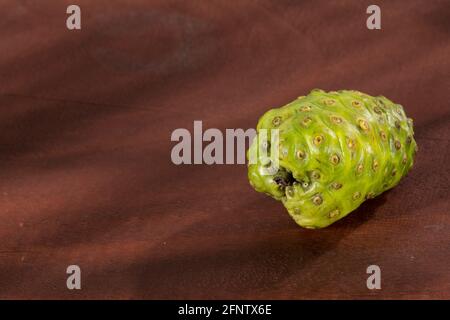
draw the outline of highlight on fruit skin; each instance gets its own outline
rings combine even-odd
[[[412,167],[417,145],[413,137],[412,119],[407,117],[402,106],[382,96],[373,97],[355,90],[344,90],[327,92],[316,88],[306,96],[302,96],[282,107],[269,110],[260,118],[256,128],[258,133],[247,152],[257,154],[263,143],[266,147],[268,142],[260,139],[260,130],[267,129],[269,140],[271,130],[278,130],[279,138],[278,148],[279,162],[278,170],[268,175],[260,161],[248,164],[248,176],[250,183],[258,192],[262,192],[282,202],[293,219],[302,227],[314,229],[325,227],[344,217],[357,208],[367,199],[371,199],[396,186]]]

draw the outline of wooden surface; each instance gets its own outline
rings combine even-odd
[[[57,1],[5,0],[0,2],[0,298],[180,298],[348,299],[371,298],[450,298],[449,109],[450,1],[377,1],[382,9],[382,31],[370,31],[365,27],[369,2],[359,1]],[[193,129],[193,120],[202,120],[204,128],[252,128],[263,111],[290,101],[312,89],[357,89],[373,95],[382,94],[403,105],[415,122],[416,138],[420,148],[414,168],[398,187],[367,203],[344,219],[326,229],[315,231],[298,228],[280,203],[254,191],[247,182],[245,165],[172,165],[170,132],[177,128]],[[82,31],[70,31],[65,28],[66,6],[75,2],[82,7]],[[77,263],[82,268],[82,291],[69,291],[66,287],[66,266]],[[382,267],[382,290],[368,291],[366,268],[373,263]]]

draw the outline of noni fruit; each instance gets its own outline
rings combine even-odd
[[[249,159],[257,155],[256,161],[249,161],[248,172],[250,183],[257,191],[265,193],[282,202],[293,219],[301,226],[307,228],[323,228],[342,218],[354,210],[366,200],[372,198],[397,185],[412,167],[417,145],[413,137],[413,121],[406,116],[402,106],[382,96],[375,97],[353,90],[346,90],[326,92],[315,88],[308,94],[282,107],[267,111],[260,119],[257,125],[257,134],[247,153]],[[270,144],[277,128],[277,147]],[[267,139],[262,139],[262,132],[266,133]],[[261,157],[262,149],[267,156]]]

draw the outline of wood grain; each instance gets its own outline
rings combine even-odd
[[[382,10],[382,31],[369,31],[365,26],[367,4],[359,1],[209,1],[77,1],[82,10],[82,31],[70,31],[65,28],[66,8],[72,1],[7,1],[0,2],[0,273],[0,298],[63,299],[114,298],[127,299],[216,299],[254,298],[269,299],[410,299],[450,299],[449,133],[450,115],[448,103],[450,42],[449,1],[377,1]],[[245,165],[172,165],[170,133],[178,127],[192,130],[193,120],[202,120],[205,128],[252,128],[261,114],[270,107],[283,105],[313,88],[334,89],[357,89],[373,95],[382,94],[403,105],[414,121],[419,149],[415,166],[398,187],[367,203],[343,220],[326,229],[315,231],[301,229],[291,220],[281,204],[255,192],[248,184]],[[72,263],[82,268],[82,291],[67,291],[65,269]],[[366,288],[366,268],[375,263],[382,269],[382,290],[372,292]]]

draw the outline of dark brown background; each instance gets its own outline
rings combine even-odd
[[[75,1],[82,9],[82,31],[68,31],[65,26],[66,6],[74,1],[49,1],[13,0],[0,2],[0,298],[282,298],[450,298],[449,109],[450,1],[376,1],[382,7],[382,30],[370,31],[365,26],[369,1]],[[315,231],[298,228],[280,203],[254,191],[248,184],[245,165],[172,165],[170,133],[178,127],[192,130],[193,120],[202,120],[205,128],[251,128],[268,107],[280,106],[317,87],[327,90],[356,89],[375,95],[382,94],[403,105],[415,122],[416,138],[420,147],[415,167],[397,188],[367,203],[346,218],[326,229]],[[66,266],[77,263],[82,269],[82,291],[66,290]],[[382,268],[382,291],[366,289],[366,267],[374,263]]]

